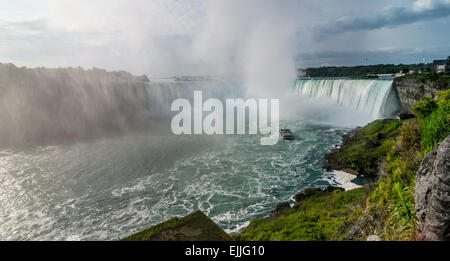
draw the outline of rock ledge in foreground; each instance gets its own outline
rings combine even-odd
[[[197,211],[183,218],[174,218],[148,229],[123,239],[123,241],[230,241],[233,239],[201,211]]]
[[[450,135],[424,158],[419,169],[416,174],[415,202],[416,206],[416,213],[419,219],[419,228],[420,232],[419,239],[426,241],[446,241],[450,240]]]

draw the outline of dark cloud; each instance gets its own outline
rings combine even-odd
[[[297,56],[297,61],[299,61],[299,66],[304,67],[336,66],[341,66],[362,65],[366,64],[366,57],[369,64],[397,64],[401,63],[406,64],[418,63],[422,62],[424,58],[427,62],[444,57],[443,54],[450,53],[450,47],[430,47],[425,50],[419,50],[408,48],[398,48],[382,50],[354,51],[337,51],[327,50],[315,52],[311,52],[299,53]]]
[[[420,21],[437,19],[450,16],[450,1],[446,0],[426,1],[415,1],[413,5],[408,7],[391,7],[384,10],[384,11],[373,16],[355,17],[345,17],[334,21],[330,21],[324,24],[314,26],[313,29],[317,38],[322,39],[332,35],[349,32],[353,32],[386,28],[390,28],[413,23]]]

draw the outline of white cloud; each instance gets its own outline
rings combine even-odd
[[[355,52],[359,55],[376,47],[411,48],[426,49],[427,45],[437,45],[433,37],[421,37],[421,33],[429,36],[434,31],[442,43],[450,40],[442,31],[447,20],[433,21],[437,17],[447,17],[450,12],[450,0],[419,0],[408,3],[402,0],[392,3],[386,0],[376,1],[342,0],[338,3],[333,0],[324,0],[320,2],[313,0],[247,0],[243,1],[231,0],[95,0],[20,0],[14,1],[0,0],[0,34],[1,62],[14,62],[20,65],[43,66],[67,66],[100,67],[112,70],[124,69],[136,73],[147,73],[154,76],[169,76],[177,74],[196,74],[245,72],[257,79],[259,75],[281,74],[275,72],[292,66],[294,57],[299,53]],[[396,26],[420,22],[423,29],[419,32],[413,32],[415,28],[397,29]],[[331,39],[322,38],[318,41],[315,34],[332,35]],[[300,61],[298,65],[307,66],[308,62]],[[315,59],[311,56],[308,61]]]
[[[418,0],[414,1],[412,8],[413,11],[418,12],[435,9],[440,7],[444,7],[450,4],[450,0]]]
[[[153,35],[182,34],[191,32],[195,29],[196,20],[200,13],[200,9],[201,5],[199,1],[187,1],[165,0],[166,1],[128,0],[98,0],[94,1],[86,0],[46,0],[48,8],[47,17],[53,26],[66,30],[75,31],[95,31],[118,32],[124,33],[134,28],[145,29],[148,34]]]

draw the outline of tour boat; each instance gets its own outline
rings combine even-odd
[[[281,135],[284,140],[293,140],[294,138],[294,137],[290,129],[281,129],[280,132]]]

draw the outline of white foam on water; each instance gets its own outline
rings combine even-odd
[[[81,237],[77,235],[71,235],[73,236],[69,236],[66,240],[67,241],[75,242],[77,241],[81,241]]]
[[[249,221],[247,221],[241,224],[236,226],[235,229],[225,229],[224,231],[228,234],[233,234],[238,233],[242,231],[249,226],[251,222]]]
[[[353,182],[358,177],[354,175],[343,171],[341,171],[335,170],[325,175],[324,176],[324,180],[328,181],[329,182],[333,185],[343,188],[347,191],[363,187]]]
[[[293,193],[322,180],[322,167],[323,154],[340,139],[341,131],[334,131],[327,127],[310,126],[301,122],[293,122],[288,125],[295,132],[299,133],[300,138],[291,142],[283,142],[271,148],[261,147],[256,136],[233,137],[217,146],[177,155],[173,163],[161,167],[153,163],[161,157],[151,155],[154,147],[161,148],[161,153],[169,155],[174,151],[164,151],[169,146],[141,146],[152,139],[129,138],[106,140],[99,142],[65,146],[49,147],[26,153],[0,151],[0,207],[0,213],[4,219],[0,224],[0,240],[116,240],[177,216],[181,217],[200,209],[225,230],[230,233],[238,232],[248,225],[250,220],[266,216],[280,202],[288,200]],[[179,144],[169,136],[168,141]],[[162,140],[163,144],[172,145]],[[119,181],[110,182],[111,178]],[[193,146],[186,142],[185,146]],[[130,144],[128,139],[134,139]]]

